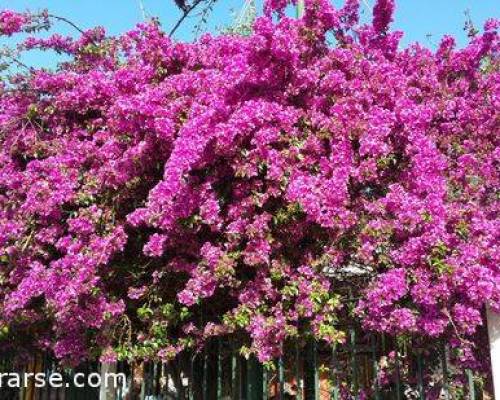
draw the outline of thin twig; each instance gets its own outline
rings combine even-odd
[[[198,38],[202,29],[202,24],[206,21],[207,17],[208,14],[213,11],[213,8],[217,0],[209,0],[208,5],[205,7],[203,9],[198,15],[201,21],[196,25],[195,30],[195,38]]]
[[[177,22],[172,29],[169,34],[169,37],[172,37],[173,35],[182,23],[197,6],[205,0],[195,0],[192,5],[185,9],[182,16],[181,17]]]
[[[0,60],[3,56],[4,57],[8,58],[11,62],[15,64],[19,67],[23,68],[32,73],[33,69],[24,63],[15,55],[9,52],[9,49],[5,48],[4,49],[0,49]]]
[[[447,316],[454,330],[456,335],[461,342],[467,344],[472,344],[472,342],[462,337],[451,315],[447,309],[443,309],[445,310],[442,310],[445,316]]]
[[[62,17],[52,14],[48,14],[48,17],[65,23],[69,25],[79,32],[81,35],[85,35],[85,31],[70,20],[64,17]],[[98,44],[90,37],[88,37],[88,39],[92,45],[97,46]]]
[[[64,22],[68,24],[81,33],[82,35],[85,34],[85,31],[79,27],[67,18],[58,16],[53,14],[49,14],[48,17],[59,21]]]
[[[9,58],[14,63],[19,67],[23,68],[30,72],[34,71],[33,70],[33,68],[28,66],[17,58],[10,55],[3,55]]]

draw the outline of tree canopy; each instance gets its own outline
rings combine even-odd
[[[0,321],[4,348],[52,350],[58,358],[74,363],[97,354],[104,359],[129,358],[168,359],[187,348],[200,348],[211,336],[238,335],[244,351],[254,353],[265,363],[280,354],[285,339],[308,335],[332,343],[345,341],[344,324],[356,321],[366,329],[394,335],[408,335],[430,345],[443,338],[454,348],[453,361],[479,370],[487,361],[484,345],[484,306],[500,311],[500,263],[498,247],[499,129],[500,90],[498,22],[491,19],[464,49],[456,49],[453,37],[445,36],[435,52],[418,44],[400,49],[402,33],[389,30],[395,6],[392,0],[376,0],[371,24],[359,24],[359,0],[349,0],[339,9],[326,0],[307,0],[303,19],[292,19],[283,14],[288,0],[268,0],[250,35],[205,35],[194,43],[174,42],[154,20],[114,38],[98,26],[75,39],[55,34],[45,38],[30,35],[19,48],[53,50],[70,56],[56,70],[34,69],[21,70],[0,84]],[[50,13],[32,14],[4,10],[0,14],[1,35],[32,32],[51,25]]]

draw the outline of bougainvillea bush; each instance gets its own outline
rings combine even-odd
[[[42,39],[29,36],[18,48],[52,50],[69,56],[54,70],[37,69],[21,70],[0,85],[0,314],[4,343],[19,349],[52,349],[58,358],[74,363],[88,357],[170,359],[184,349],[199,348],[212,336],[240,335],[246,352],[254,353],[265,363],[280,354],[285,339],[309,335],[328,342],[345,342],[342,325],[356,320],[365,330],[416,338],[429,346],[444,339],[453,347],[453,361],[478,370],[488,363],[482,343],[485,305],[500,312],[498,189],[500,84],[498,22],[489,20],[481,33],[471,32],[468,47],[457,49],[453,37],[444,37],[435,51],[417,44],[401,49],[402,33],[389,31],[394,9],[393,0],[377,0],[371,24],[360,25],[358,0],[348,0],[342,8],[335,8],[326,0],[307,0],[304,18],[292,20],[283,13],[288,1],[267,1],[264,15],[256,20],[252,35],[205,36],[192,44],[171,40],[154,20],[118,37],[107,36],[101,27],[86,32],[78,39],[53,35]],[[51,25],[49,13],[33,15],[4,11],[0,15],[0,30],[4,36]]]

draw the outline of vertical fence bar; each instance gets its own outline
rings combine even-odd
[[[312,359],[314,371],[314,388],[315,386],[314,399],[316,400],[320,400],[320,390],[319,373],[318,369],[317,352],[317,344],[316,340],[313,340],[312,345]]]
[[[295,373],[294,371],[296,381],[297,391],[296,399],[298,400],[302,400],[303,394],[302,392],[303,388],[302,380],[300,372],[300,349],[299,347],[300,345],[298,341],[295,344]]]
[[[278,370],[279,390],[279,398],[280,400],[284,400],[284,394],[285,396],[284,389],[284,371],[283,358],[281,355],[278,360]]]
[[[262,371],[262,396],[263,400],[268,400],[269,396],[268,389],[268,372],[266,367],[264,367]]]
[[[253,399],[252,393],[255,390],[253,376],[253,369],[250,360],[247,360],[246,367],[247,384],[246,387],[246,400],[249,400]]]
[[[159,395],[159,386],[160,380],[161,366],[161,364],[159,369],[158,367],[158,363],[154,361],[153,372],[153,395],[155,400],[157,400]]]
[[[247,359],[246,366],[246,390],[245,399],[248,400],[253,400],[253,398],[252,394],[255,390],[255,383],[253,377],[253,364],[250,359]]]
[[[63,371],[63,373],[65,384],[65,388],[64,390],[65,394],[65,399],[69,400],[73,400],[74,398],[74,389],[73,382],[74,374],[74,370],[73,368],[71,369],[67,369]]]
[[[247,367],[246,371],[247,381],[247,387],[246,400],[262,400],[263,394],[261,390],[263,387],[263,375],[262,366],[259,362],[255,356],[251,356],[247,361]]]
[[[81,396],[84,390],[84,388],[76,388],[75,386],[75,395],[74,400],[80,400],[81,398]],[[80,366],[74,371],[77,372],[83,372],[84,370],[84,366]],[[131,383],[131,391],[132,389],[132,381]]]
[[[401,375],[400,366],[399,347],[397,342],[397,338],[396,337],[395,348],[395,354],[396,374],[396,398],[397,400],[401,400]]]
[[[334,400],[338,400],[339,398],[339,392],[337,372],[338,367],[337,352],[337,344],[335,343],[332,347],[332,351],[331,358],[332,356],[331,365],[331,386],[332,384],[331,393],[331,399]]]
[[[30,385],[32,387],[31,394],[31,398],[34,399],[38,394],[39,390],[35,387],[35,383],[33,378],[31,377],[29,378],[28,378],[26,383]],[[40,355],[36,354],[33,357],[33,362],[32,367],[29,372],[34,373],[38,372],[38,366],[39,356]]]
[[[500,396],[500,313],[495,311],[488,306],[486,308],[486,315],[487,325],[489,344],[491,364],[490,363],[491,368],[493,389],[494,394],[498,399]]]
[[[469,400],[476,400],[475,389],[474,381],[474,377],[472,371],[469,369],[467,369],[466,374],[467,372],[468,382],[469,396]]]
[[[167,374],[166,365],[164,362],[160,361],[158,363],[159,374],[158,372],[157,391],[158,398],[161,398],[163,394],[165,386],[165,383],[168,383],[168,379]],[[186,371],[187,373],[190,371]],[[122,399],[118,399],[116,400],[120,400]]]
[[[448,375],[447,354],[447,350],[446,346],[443,341],[442,346],[441,354],[442,358],[442,366],[443,384],[444,396],[446,400],[450,399],[449,392]]]
[[[205,364],[205,356],[204,352],[200,352],[195,355],[194,359],[193,390],[193,400],[200,400],[204,399],[205,393],[204,394]]]
[[[356,352],[356,333],[355,329],[350,329],[350,336],[351,358],[351,366],[352,386],[352,390],[354,393],[356,400],[358,397],[359,388],[358,375],[357,361]]]
[[[202,357],[203,357],[203,385],[202,392],[203,400],[208,400],[209,395],[208,382],[207,375],[208,377],[208,358],[207,360],[208,355],[205,346]]]
[[[145,384],[146,382],[145,389],[145,396],[150,396],[151,394],[153,375],[152,376],[153,373],[152,368],[153,366],[151,361],[148,361],[145,366]]]
[[[232,396],[233,400],[238,400],[239,396],[239,390],[237,390],[237,358],[233,348],[233,350],[231,356],[231,388]]]
[[[150,360],[149,365],[149,379],[148,390],[147,395],[152,396],[156,400],[155,396],[156,388],[156,381],[157,369],[156,362]]]
[[[217,399],[221,399],[222,397],[222,351],[223,347],[222,344],[222,340],[220,337],[217,342]]]
[[[124,382],[120,381],[119,384],[117,391],[117,400],[122,400],[123,395],[122,391],[123,391]],[[119,373],[124,373],[123,365],[123,361],[119,361],[117,367],[118,374]],[[70,399],[72,400],[72,398]]]
[[[417,374],[418,384],[419,400],[425,400],[425,392],[424,387],[423,370],[424,366],[423,365],[422,351],[420,349],[417,354]]]
[[[219,375],[218,371],[219,359],[219,346],[218,339],[214,339],[210,340],[205,347],[205,355],[204,359],[205,364],[204,389],[204,396],[205,400],[213,399],[217,397],[219,389]]]
[[[160,387],[160,395],[164,395],[169,394],[171,385],[170,384],[172,378],[171,375],[168,363],[162,361],[162,375]],[[187,395],[189,399],[190,382],[192,378],[191,372],[191,368],[190,357],[188,359],[188,367],[187,365],[188,371],[187,370],[188,378],[188,384],[186,388]],[[121,395],[119,400],[123,400]]]
[[[190,354],[189,357],[189,362],[190,374],[188,384],[188,396],[189,400],[194,400],[194,354]]]
[[[149,394],[150,377],[150,373],[149,368],[150,370],[150,362],[148,361],[143,361],[142,377],[141,398],[141,399],[145,399]]]
[[[151,395],[152,384],[153,374],[152,368],[153,366],[151,361],[148,361],[145,365],[145,395],[146,397]]]
[[[84,399],[87,394],[87,386],[86,384],[84,388],[77,388],[76,393],[77,391],[78,396],[76,397],[80,400],[80,399]],[[85,363],[80,367],[80,371],[86,376],[88,376],[88,367],[87,363]]]
[[[116,363],[100,363],[101,368],[100,372],[101,380],[101,386],[99,392],[99,398],[102,400],[114,400],[116,397],[116,388],[112,379],[109,379],[109,373],[116,373],[117,369],[116,367]],[[145,380],[149,379],[148,374],[150,374],[150,368],[146,363],[145,370]],[[145,392],[148,393],[147,382]]]
[[[146,366],[144,361],[142,361],[142,366],[140,370],[142,376],[141,377],[140,397],[140,399],[144,399],[145,397],[146,381],[145,377],[146,371]]]
[[[239,400],[245,399],[246,390],[245,389],[246,379],[245,360],[243,357],[239,357],[238,360],[238,367],[239,387]]]
[[[372,334],[370,337],[371,344],[372,358],[373,375],[374,375],[373,383],[374,393],[375,400],[379,400],[380,398],[379,388],[378,377],[378,367],[377,346],[377,341],[375,335]]]
[[[145,398],[146,382],[146,365],[144,361],[142,361],[142,367],[140,368],[141,376],[140,398],[140,399],[144,399]]]
[[[305,386],[304,394],[306,400],[319,400],[319,381],[317,359],[317,345],[316,340],[312,339],[307,342],[306,356],[304,368]]]
[[[48,354],[45,354],[44,359],[44,364],[43,368],[46,375],[44,376],[49,376],[50,372],[50,358]],[[47,398],[50,399],[51,397],[51,385],[46,385],[46,390]]]

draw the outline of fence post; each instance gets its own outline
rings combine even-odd
[[[317,359],[317,344],[315,339],[310,339],[307,344],[306,357],[304,365],[304,369],[305,387],[304,394],[306,399],[315,400],[319,400],[319,381]]]
[[[490,349],[492,369],[493,382],[495,398],[500,398],[500,314],[499,314],[487,307],[487,320],[488,330]]]
[[[116,392],[116,383],[114,378],[110,379],[108,374],[116,374],[117,370],[117,363],[101,363],[101,384],[99,392],[99,400],[115,400]]]

